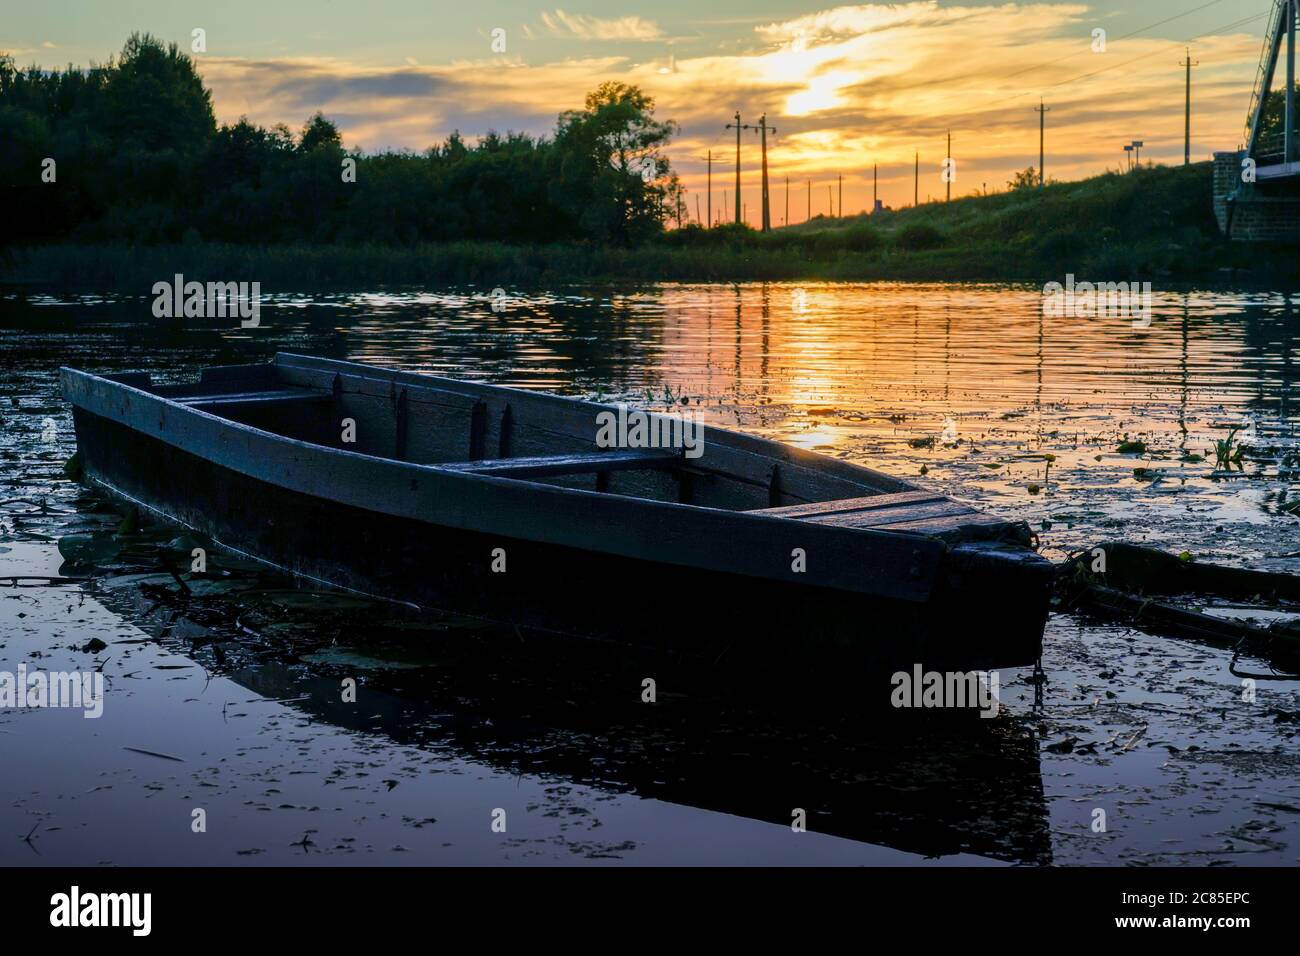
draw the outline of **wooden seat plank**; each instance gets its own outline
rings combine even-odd
[[[319,392],[299,389],[234,393],[221,393],[205,395],[175,397],[173,400],[181,404],[197,407],[219,405],[263,403],[323,402],[330,401],[330,395]]]
[[[932,501],[947,500],[941,495],[928,491],[910,491],[851,498],[847,498],[751,510],[747,512],[777,517],[812,519],[816,516],[845,513],[894,507],[898,505]]]
[[[995,536],[1001,531],[1013,529],[1019,523],[994,516],[972,511],[968,514],[944,516],[905,521],[878,526],[873,530],[915,533],[951,541],[970,540]]]
[[[436,467],[459,472],[499,477],[520,478],[643,469],[670,468],[681,465],[684,460],[680,452],[666,449],[628,449],[600,453],[508,458],[441,464]]]
[[[901,503],[891,507],[843,513],[807,516],[801,520],[827,525],[850,528],[873,528],[941,518],[958,518],[980,514],[975,509],[954,500],[945,499],[916,503]]]

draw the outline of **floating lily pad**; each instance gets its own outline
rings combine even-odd
[[[360,670],[413,670],[430,665],[414,661],[375,657],[345,648],[334,647],[303,655],[302,660],[311,663]]]

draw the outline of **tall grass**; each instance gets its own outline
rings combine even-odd
[[[657,240],[629,248],[574,242],[533,245],[469,241],[397,245],[367,243],[258,245],[201,242],[147,246],[59,244],[18,249],[9,262],[0,261],[0,280],[44,287],[148,292],[154,283],[180,273],[193,280],[260,281],[264,289],[353,288],[381,284],[541,285],[575,281],[687,281],[852,279],[1061,280],[1068,271],[1082,279],[1110,281],[1176,279],[1207,281],[1236,269],[1263,275],[1294,275],[1295,250],[1223,241],[1212,215],[1209,163],[1143,169],[1127,174],[1109,173],[1086,180],[835,219],[822,217],[764,234],[735,224],[707,230],[694,226],[669,232]]]

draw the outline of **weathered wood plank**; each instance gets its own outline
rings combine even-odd
[[[347,362],[331,362],[323,367],[316,364],[303,365],[287,361],[275,365],[284,384],[313,388],[331,388],[337,376],[341,388],[376,397],[387,398],[394,384],[412,389],[411,400],[445,405],[469,411],[479,399],[476,395],[440,387],[438,383],[444,380],[408,373],[400,373]],[[318,363],[326,360],[314,360]]]
[[[325,393],[302,389],[248,392],[234,392],[226,394],[212,394],[174,397],[173,400],[181,404],[204,407],[234,404],[291,404],[296,402],[323,403],[328,404],[331,396]]]
[[[939,494],[928,491],[907,491],[861,497],[845,498],[778,507],[754,509],[753,513],[782,517],[799,518],[892,507],[896,505],[929,501],[950,500]]]
[[[512,454],[512,448],[511,441],[512,437],[513,417],[512,407],[507,404],[501,414],[499,426],[498,453],[498,458],[509,458]]]
[[[979,514],[975,509],[951,499],[939,499],[931,501],[915,503],[902,503],[889,507],[851,511],[846,513],[837,513],[802,516],[800,520],[838,527],[855,528],[865,528],[900,524],[942,518],[958,518],[965,516]]]
[[[1016,522],[973,511],[967,514],[892,523],[875,527],[873,531],[909,532],[938,538],[948,541],[972,540],[994,536],[1002,531],[1010,532],[1017,526]]]
[[[670,468],[683,462],[680,454],[670,450],[628,449],[594,454],[521,457],[441,464],[437,467],[463,473],[514,478],[526,478],[656,468]]]
[[[394,418],[395,444],[394,457],[399,460],[406,460],[408,456],[407,451],[407,445],[409,422],[409,407],[407,390],[403,388],[396,395],[394,402]]]

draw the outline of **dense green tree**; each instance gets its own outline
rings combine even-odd
[[[675,126],[654,119],[652,100],[635,87],[609,82],[587,97],[584,108],[561,115],[554,139],[490,132],[471,145],[457,132],[422,152],[348,153],[336,123],[317,111],[295,137],[283,123],[267,129],[245,119],[217,126],[210,97],[188,55],[146,34],[130,37],[120,56],[106,65],[60,71],[20,67],[0,55],[0,181],[10,240],[24,242],[52,240],[158,242],[200,238],[232,242],[490,240],[529,242],[586,238],[607,242],[630,243],[660,232],[677,205],[680,187],[662,151]],[[42,182],[42,163],[57,163],[57,183]],[[355,180],[342,174],[348,159],[355,163]]]
[[[216,129],[210,92],[204,87],[191,59],[180,51],[175,43],[167,45],[147,34],[132,34],[110,74],[105,91],[108,129],[119,142],[129,142],[144,150],[154,151],[169,149],[182,153],[200,152]]]
[[[658,231],[675,206],[679,187],[671,176],[670,164],[662,152],[676,129],[675,124],[654,119],[654,101],[637,87],[610,81],[587,96],[584,109],[560,114],[554,145],[560,154],[559,177],[554,192],[559,202],[577,218],[585,234],[621,243],[643,239]]]
[[[342,150],[342,138],[337,126],[318,111],[306,123],[301,134],[299,142],[299,149],[304,152],[311,152],[318,149],[337,150]]]

